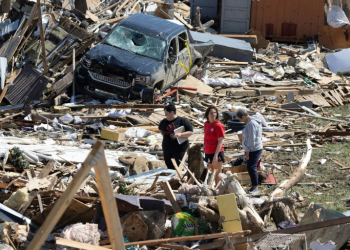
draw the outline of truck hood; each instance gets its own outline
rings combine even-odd
[[[114,47],[106,44],[97,44],[94,48],[90,50],[87,54],[88,59],[92,60],[96,60],[100,63],[105,66],[111,66],[119,68],[136,72],[138,74],[147,76],[152,74],[158,71],[163,64],[162,62],[146,57],[142,56],[120,49]]]

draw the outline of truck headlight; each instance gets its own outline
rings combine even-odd
[[[151,77],[147,76],[136,75],[135,80],[136,83],[142,85],[149,84],[150,82],[150,78]]]
[[[91,67],[91,63],[92,61],[85,56],[82,58],[82,62],[84,66],[85,65],[88,69],[89,68]]]
[[[92,71],[99,74],[103,74],[103,68],[104,70],[103,66],[98,63],[94,62],[96,63],[92,63],[90,69]]]

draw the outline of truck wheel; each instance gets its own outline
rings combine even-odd
[[[197,77],[198,65],[194,65],[191,69],[189,73],[189,75],[191,75],[195,77],[196,79]]]
[[[154,94],[155,90],[152,88],[146,88],[142,90],[142,103],[154,104]]]
[[[89,25],[88,21],[85,20],[81,22],[79,26],[80,27],[84,29],[86,29]]]

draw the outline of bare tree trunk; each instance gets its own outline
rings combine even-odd
[[[196,179],[199,180],[200,180],[201,176],[204,171],[204,164],[203,157],[201,151],[201,144],[197,144],[195,145],[189,149],[188,154],[188,167],[191,172],[194,173]]]
[[[307,164],[309,163],[311,157],[312,151],[312,147],[310,143],[310,139],[308,139],[307,142],[307,146],[306,153],[300,161],[298,166],[295,170],[289,177],[289,178],[283,181],[271,194],[269,200],[271,201],[276,197],[280,197],[284,196],[285,192],[297,183],[303,178],[307,168]]]

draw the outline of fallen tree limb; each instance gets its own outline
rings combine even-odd
[[[233,178],[230,182],[228,186],[228,189],[230,193],[234,193],[236,196],[237,204],[240,209],[239,208],[239,213],[242,225],[243,228],[253,230],[251,231],[255,233],[264,231],[263,230],[264,224],[264,222],[260,216],[256,211],[251,201],[242,187],[237,179]]]
[[[307,146],[306,153],[300,161],[297,169],[295,169],[288,179],[284,180],[271,194],[268,201],[272,201],[275,197],[280,197],[284,196],[285,192],[293,186],[303,178],[307,168],[307,166],[310,160],[312,152],[312,147],[310,141],[310,139],[308,139],[306,144]]]

